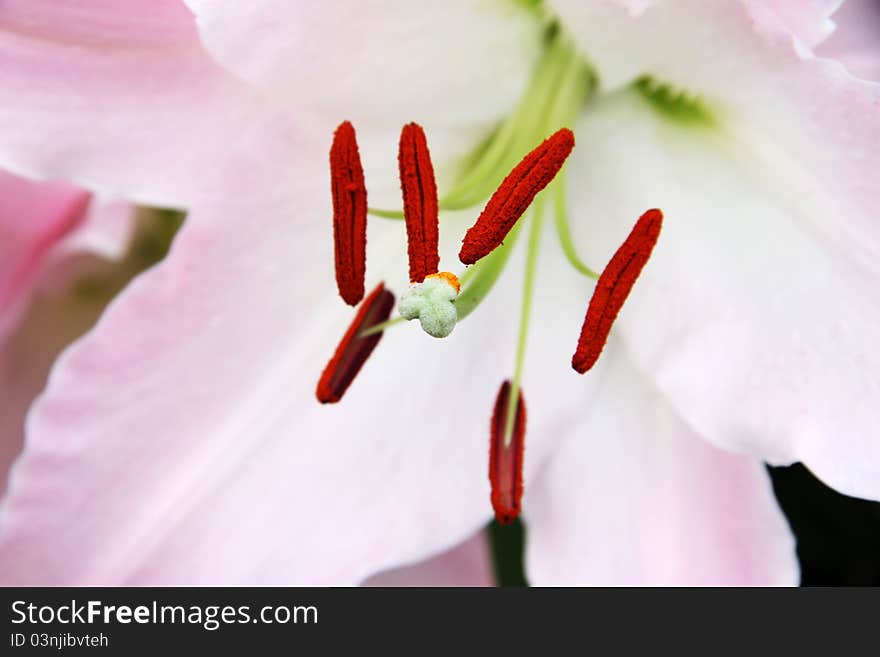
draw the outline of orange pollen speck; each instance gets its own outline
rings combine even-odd
[[[425,278],[436,278],[443,279],[453,287],[455,288],[457,294],[460,292],[460,282],[457,276],[450,272],[437,272],[439,273],[430,274]]]

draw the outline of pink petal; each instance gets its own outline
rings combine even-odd
[[[467,540],[440,554],[418,563],[375,574],[363,582],[364,586],[396,587],[405,586],[430,586],[485,587],[495,585],[488,542],[485,532],[481,531]]]
[[[334,509],[329,504],[300,513],[296,500],[312,499],[319,490],[383,490],[384,481],[373,468],[361,467],[372,446],[355,431],[344,431],[327,444],[332,431],[316,431],[318,416],[337,423],[345,416],[314,404],[312,388],[325,359],[348,317],[322,289],[309,285],[310,268],[298,269],[298,262],[314,242],[326,257],[326,233],[290,222],[312,214],[308,207],[249,207],[232,202],[210,211],[194,212],[170,259],[131,286],[95,330],[60,360],[48,390],[32,417],[28,448],[14,475],[3,518],[4,581],[229,581],[308,578],[318,581],[356,580],[364,569],[384,567],[385,552],[377,545],[378,561],[339,565],[331,558],[325,571],[270,568],[273,560],[289,560],[330,544],[329,536],[339,537],[343,551],[347,534],[375,521],[366,510],[359,522],[353,508]],[[73,510],[89,518],[81,531],[68,521]],[[340,449],[340,438],[357,436],[352,448]],[[264,219],[268,217],[284,218],[280,232]],[[212,537],[222,538],[220,550],[205,549]],[[81,563],[69,562],[70,549],[85,556]],[[323,446],[333,458],[314,463]],[[255,223],[243,232],[241,217],[254,217]],[[203,222],[216,219],[224,229],[212,230]],[[53,526],[61,532],[61,541],[49,541]],[[106,495],[115,484],[129,492]],[[313,345],[296,348],[311,333]],[[325,316],[320,329],[307,322]],[[340,504],[353,498],[338,494]]]
[[[563,442],[527,492],[525,510],[527,521],[527,577],[535,585],[733,585],[738,586],[797,585],[798,570],[793,537],[773,494],[768,474],[760,462],[711,447],[683,421],[648,379],[635,370],[619,341],[611,341],[595,375],[599,380],[583,419],[566,430]]]
[[[225,230],[209,229],[194,211],[168,260],[132,284],[93,331],[58,362],[47,391],[30,417],[28,446],[13,475],[2,524],[3,581],[164,583],[181,582],[355,583],[368,573],[422,556],[413,547],[428,542],[434,551],[472,532],[489,515],[486,507],[461,503],[481,498],[483,444],[451,441],[464,430],[455,414],[414,434],[397,425],[408,416],[405,405],[419,405],[437,390],[428,377],[404,377],[402,356],[423,337],[408,331],[382,345],[342,404],[323,408],[314,399],[314,383],[350,314],[324,286],[309,285],[314,270],[296,267],[311,250],[326,256],[325,280],[331,283],[329,242],[323,229],[269,230],[265,222],[239,232],[241,216],[272,216],[269,209],[226,204],[209,221]],[[307,207],[270,208],[276,217],[309,215]],[[438,353],[426,356],[426,366],[438,365]],[[482,405],[476,390],[466,390],[475,405]]]
[[[0,145],[0,163],[13,170],[72,180],[97,191],[122,194],[153,205],[185,206],[197,192],[210,193],[202,185],[203,174],[230,151],[247,147],[251,125],[258,121],[252,110],[254,101],[249,91],[219,68],[202,50],[191,14],[178,0],[138,0],[122,3],[111,0],[60,3],[53,0],[7,0],[0,8],[0,53],[5,63],[0,72],[0,121],[7,127]]]
[[[874,0],[847,0],[833,16],[833,21],[836,25],[834,32],[817,50],[818,55],[838,60],[843,63],[852,74],[862,79],[880,82],[880,8],[880,4]]]

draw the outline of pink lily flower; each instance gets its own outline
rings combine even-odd
[[[186,208],[189,216],[166,260],[130,284],[91,331],[55,363],[50,383],[28,416],[27,441],[0,509],[0,579],[7,584],[357,584],[377,572],[417,562],[463,542],[491,517],[487,468],[489,417],[500,382],[518,370],[529,409],[523,512],[528,529],[527,572],[535,584],[793,584],[798,580],[793,541],[762,464],[802,461],[826,483],[849,494],[880,500],[877,322],[876,144],[880,131],[880,88],[813,51],[832,29],[831,3],[648,1],[435,4],[188,1],[44,3],[31,0],[3,4],[1,116],[19,129],[0,138],[0,163],[16,170],[60,176],[141,202]],[[477,311],[440,342],[410,326],[390,328],[340,404],[321,406],[313,400],[316,380],[352,314],[335,293],[327,153],[333,130],[344,118],[356,125],[371,207],[400,208],[396,133],[412,119],[426,126],[444,208],[472,208],[441,217],[440,260],[449,268],[477,209],[515,160],[562,123],[574,129],[578,143],[561,180],[545,193],[557,203],[557,234],[524,243],[532,268],[516,253]],[[582,271],[605,264],[642,211],[659,206],[667,217],[660,242],[620,316],[596,368],[582,378],[567,368],[593,284]],[[401,291],[407,287],[406,244],[399,223],[370,218],[366,276]],[[526,355],[518,360],[517,317],[527,271],[536,275]],[[501,154],[491,167],[466,157],[482,141]]]

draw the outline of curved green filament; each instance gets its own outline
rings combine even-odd
[[[571,56],[563,81],[563,91],[556,99],[550,119],[553,123],[561,118],[568,119],[574,116],[595,83],[595,78],[589,68],[575,56]],[[565,176],[566,170],[564,166],[551,185],[553,194],[555,226],[560,245],[567,260],[577,271],[586,276],[597,280],[599,275],[586,265],[577,254],[571,234],[565,199]]]
[[[554,204],[554,217],[557,236],[564,255],[573,268],[588,277],[598,281],[599,275],[585,264],[577,254],[571,234],[569,221],[566,208],[565,189],[565,169],[563,169],[552,184],[552,188]]]
[[[541,193],[534,201],[527,251],[519,329],[514,372],[511,382],[507,407],[507,415],[505,423],[504,442],[505,447],[510,446],[517,408],[521,381],[525,358],[526,346],[531,314],[537,259],[543,222],[544,193]]]

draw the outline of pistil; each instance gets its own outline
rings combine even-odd
[[[458,278],[449,271],[428,275],[422,282],[413,284],[402,297],[399,306],[400,315],[407,320],[419,319],[422,329],[429,335],[436,338],[445,338],[451,333],[457,322],[458,318],[455,302],[460,289]]]

